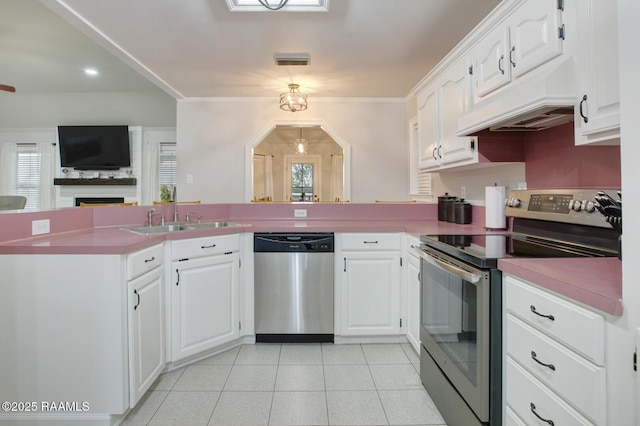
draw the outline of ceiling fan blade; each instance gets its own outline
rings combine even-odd
[[[6,85],[0,84],[0,90],[2,90],[10,92],[16,92],[16,91],[15,87]]]

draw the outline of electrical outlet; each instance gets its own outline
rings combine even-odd
[[[193,174],[187,174],[186,177],[186,183],[189,184],[193,184]]]
[[[45,219],[41,220],[36,220],[32,221],[32,235],[37,235],[50,233],[50,220],[48,219]]]
[[[294,209],[294,217],[300,217],[298,218],[307,217],[307,210],[305,209]]]
[[[460,191],[460,198],[466,198],[466,186],[461,186]]]

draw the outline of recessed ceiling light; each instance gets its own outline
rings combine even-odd
[[[91,68],[87,68],[84,70],[85,74],[86,74],[90,76],[94,76],[98,75],[98,71],[95,69]]]

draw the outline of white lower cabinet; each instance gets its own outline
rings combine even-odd
[[[407,319],[406,324],[407,338],[409,342],[418,353],[420,352],[420,258],[415,252],[414,247],[419,247],[420,243],[419,239],[408,235],[407,240],[407,288]]]
[[[165,365],[165,337],[164,326],[165,316],[164,299],[163,272],[160,266],[153,270],[133,280],[128,282],[129,316],[128,324],[129,328],[129,365],[130,403],[133,408],[163,370]]]
[[[216,347],[238,338],[240,334],[239,313],[239,235],[227,235],[207,238],[201,238],[190,240],[182,240],[177,250],[172,250],[171,276],[170,289],[171,299],[172,361],[175,362]],[[191,257],[182,257],[183,249]],[[198,257],[198,248],[202,249],[202,256]]]
[[[599,314],[519,279],[504,275],[505,314],[505,396],[507,407],[513,414],[512,418],[519,419],[525,424],[545,424],[582,425],[603,425],[607,424],[606,401],[606,370],[604,364],[604,318]],[[509,424],[520,424],[515,421]]]
[[[340,285],[341,315],[340,334],[344,336],[363,335],[396,335],[401,333],[400,303],[401,285],[401,238],[400,234],[341,234],[341,262]]]

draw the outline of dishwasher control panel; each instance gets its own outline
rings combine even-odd
[[[254,233],[254,252],[334,252],[334,233]]]

